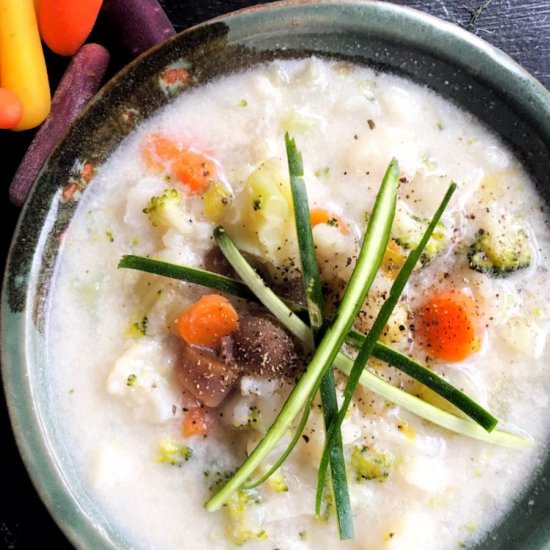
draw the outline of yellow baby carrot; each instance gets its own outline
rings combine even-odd
[[[44,121],[50,111],[51,99],[47,72],[37,24],[33,0],[0,0],[0,85],[14,92],[20,100],[23,106],[23,114],[21,119],[14,129],[23,130],[35,127]]]

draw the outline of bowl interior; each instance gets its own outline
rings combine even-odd
[[[57,415],[45,363],[45,331],[51,283],[55,271],[61,237],[77,208],[79,195],[93,191],[83,166],[98,167],[139,123],[181,93],[222,75],[271,59],[314,55],[348,60],[398,74],[430,87],[473,114],[504,139],[533,176],[546,200],[550,199],[550,172],[546,169],[550,156],[550,104],[548,92],[504,54],[456,27],[415,11],[378,2],[351,1],[318,3],[303,1],[278,3],[225,16],[186,31],[142,57],[116,76],[102,91],[74,125],[44,168],[23,212],[11,250],[3,296],[3,376],[12,420],[21,452],[37,488],[58,523],[75,545],[96,548],[125,547],[129,545],[88,495],[70,459],[68,449],[55,420]],[[550,506],[550,493],[547,489],[550,465],[548,461],[527,492],[521,495],[501,525],[479,545],[479,549],[542,548],[550,544],[550,523],[546,520]]]

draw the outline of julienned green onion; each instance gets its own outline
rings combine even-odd
[[[255,294],[244,284],[234,279],[202,269],[179,265],[147,257],[131,255],[125,255],[119,260],[118,268],[128,268],[201,285],[245,299],[250,300],[255,300]]]
[[[310,213],[307,192],[304,180],[303,161],[295,142],[288,134],[284,135],[288,162],[290,183],[294,209],[296,230],[301,262],[304,290],[310,323],[313,333],[315,346],[319,344],[323,325],[324,301],[310,220]],[[341,433],[336,433],[332,440],[330,452],[331,481],[333,489],[335,510],[339,529],[339,535],[342,540],[353,538],[353,522]],[[328,430],[338,413],[335,379],[333,370],[329,368],[320,381],[320,393],[326,430]]]
[[[319,383],[320,379],[331,366],[343,343],[377,273],[390,237],[391,228],[395,214],[399,171],[397,161],[392,160],[382,181],[355,268],[347,286],[335,321],[327,330],[315,351],[310,363],[285,402],[278,415],[264,437],[223,488],[206,503],[207,509],[211,511],[219,509],[253,474],[266,458],[286,432],[296,416],[304,406]],[[235,248],[237,255],[242,258],[223,229],[217,228],[215,232],[216,239],[223,253],[243,280],[248,283],[245,276],[247,269],[241,269],[240,261],[232,262],[232,255],[227,253],[227,249]]]
[[[390,289],[389,296],[382,306],[369,332],[366,336],[352,367],[344,391],[344,398],[336,419],[330,427],[325,443],[325,446],[319,467],[316,500],[316,511],[320,510],[322,495],[324,490],[326,470],[330,461],[333,438],[337,438],[360,378],[379,338],[383,331],[412,273],[443,214],[457,187],[455,183],[451,183],[441,203],[425,231],[423,236],[416,248],[409,254],[403,266],[400,270]],[[489,427],[488,431],[493,430],[497,421]]]
[[[407,356],[380,342],[376,342],[372,356],[383,361],[400,370],[440,395],[476,422],[486,429],[494,423],[495,419],[488,411],[457,388],[435,373]],[[243,298],[243,289],[250,292],[249,300],[259,301],[257,297],[251,293],[245,283],[208,271],[174,264],[139,256],[124,256],[119,263],[119,267],[129,268],[202,285],[216,290],[220,290],[232,295]],[[366,336],[352,329],[346,337],[346,342],[357,348],[362,346]],[[295,319],[290,316],[291,311],[302,311],[303,307],[298,304],[278,299],[281,306],[286,306],[286,318]],[[303,330],[310,329],[300,319]],[[455,430],[464,435],[470,435],[461,429]],[[489,443],[500,444],[490,439],[483,439]],[[350,368],[345,365],[343,372],[349,372]],[[293,322],[291,327],[287,326],[292,332]],[[418,415],[426,418],[422,413]],[[440,424],[432,419],[433,423]],[[230,285],[225,284],[229,281]]]

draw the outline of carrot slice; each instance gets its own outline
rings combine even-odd
[[[187,186],[192,194],[201,194],[208,188],[209,184],[216,174],[216,169],[213,161],[201,154],[188,150],[180,154],[173,167],[173,171],[176,178],[182,183]]]
[[[211,421],[210,416],[205,408],[197,407],[187,411],[183,419],[181,426],[181,432],[184,437],[203,436],[207,436]]]
[[[310,212],[310,222],[313,227],[320,224],[326,224],[334,226],[338,228],[342,234],[349,234],[349,228],[345,222],[339,217],[327,210],[322,208],[313,208]]]
[[[177,159],[181,152],[180,148],[171,140],[165,136],[155,133],[147,137],[142,149],[142,157],[146,165],[151,171],[156,172],[170,171],[170,167]]]
[[[177,329],[181,337],[189,344],[203,346],[214,347],[220,344],[222,338],[238,328],[238,314],[227,298],[217,294],[208,294],[203,296],[183,312],[176,320]]]
[[[478,334],[478,322],[479,313],[477,305],[472,298],[461,292],[453,290],[439,292],[428,299],[416,313],[415,334],[418,341],[431,357],[448,362],[458,362],[465,359],[474,352],[479,350],[480,342]]]

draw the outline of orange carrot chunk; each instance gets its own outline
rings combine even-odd
[[[459,291],[450,290],[437,293],[426,301],[416,313],[415,331],[416,339],[432,358],[450,362],[460,362],[474,352],[479,350],[480,341],[478,335],[478,307],[472,298]]]
[[[10,90],[4,88],[0,88],[0,129],[11,129],[17,126],[22,117],[23,111],[22,105],[17,95]]]
[[[37,10],[40,33],[44,41],[52,51],[60,55],[70,56],[75,54],[85,41],[92,29],[99,13],[103,0],[37,0]]]
[[[201,407],[191,409],[186,412],[181,425],[181,432],[184,437],[202,436],[206,436],[208,432],[211,423],[211,419],[206,409]]]
[[[339,217],[327,210],[322,208],[315,208],[310,211],[310,223],[312,227],[321,224],[326,224],[337,227],[341,233],[345,234],[349,234],[349,229],[346,223]]]
[[[178,160],[174,163],[173,170],[175,176],[182,184],[186,185],[192,194],[201,194],[208,188],[209,184],[216,174],[216,170],[213,161],[202,155],[191,150],[187,150],[180,154]]]
[[[155,133],[148,136],[142,148],[142,157],[146,165],[151,171],[160,173],[164,171],[168,172],[173,164],[181,153],[180,148],[170,139],[160,134]]]
[[[203,296],[183,312],[176,320],[177,329],[180,335],[188,344],[202,346],[215,347],[219,345],[222,338],[228,335],[238,328],[238,314],[227,298],[217,294],[208,294]]]

